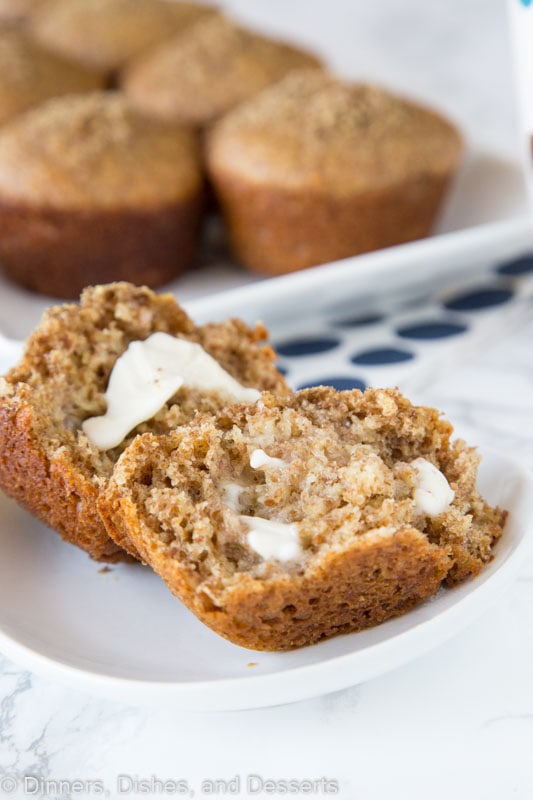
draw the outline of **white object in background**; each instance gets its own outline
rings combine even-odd
[[[523,134],[523,148],[522,153],[531,209],[533,210],[533,0],[508,0],[511,40],[513,49],[515,66],[515,80],[517,95],[519,120]]]

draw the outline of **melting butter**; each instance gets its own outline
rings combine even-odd
[[[232,402],[254,403],[260,396],[260,391],[243,387],[212,358],[199,344],[175,337],[163,332],[156,332],[143,341],[133,341],[117,360],[111,373],[106,393],[107,410],[104,415],[87,419],[81,426],[91,443],[103,451],[120,444],[128,433],[140,423],[153,417],[176,392],[183,386],[203,391],[215,391]]]
[[[302,550],[300,542],[298,525],[294,523],[283,523],[258,517],[240,515],[240,519],[248,525],[247,541],[249,546],[265,560],[272,559],[284,562],[302,557]]]
[[[275,469],[281,468],[287,466],[287,462],[282,459],[271,457],[262,449],[255,449],[250,456],[250,466],[254,469],[270,468]]]
[[[239,502],[241,493],[244,487],[240,484],[228,482],[222,487],[224,503],[234,512],[238,513],[239,509]]]
[[[454,499],[455,495],[446,478],[432,463],[423,458],[418,458],[411,462],[417,476],[417,485],[414,492],[415,508],[417,512],[430,516],[436,516],[446,511]]]

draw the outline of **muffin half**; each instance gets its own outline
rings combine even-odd
[[[0,380],[0,487],[63,537],[87,551],[96,560],[118,560],[126,555],[109,537],[95,507],[98,496],[107,483],[119,455],[139,432],[164,433],[181,425],[200,411],[215,413],[229,398],[214,382],[210,389],[186,381],[163,399],[157,397],[157,405],[132,420],[131,409],[146,399],[145,392],[161,384],[162,374],[150,370],[143,358],[143,344],[154,335],[189,349],[212,359],[208,370],[224,370],[232,380],[257,396],[255,389],[268,389],[277,392],[288,392],[283,379],[273,365],[273,350],[260,346],[267,333],[261,325],[252,330],[237,319],[196,327],[170,295],[156,295],[148,289],[121,283],[86,289],[79,304],[68,304],[48,309],[36,331],[31,335],[20,363]],[[86,424],[89,419],[99,420],[112,400],[106,394],[112,374],[122,390],[118,416],[110,422],[119,439],[104,442],[94,431],[98,423]],[[123,359],[131,344],[138,355],[128,369]],[[188,365],[179,355],[172,357],[178,371]],[[127,418],[131,426],[124,430],[122,417]]]
[[[206,625],[239,645],[261,650],[277,650],[306,645],[340,633],[360,630],[401,614],[435,593],[444,582],[449,586],[477,573],[491,557],[492,547],[501,534],[505,513],[488,505],[476,490],[477,455],[461,441],[450,443],[451,426],[433,409],[413,406],[395,390],[339,391],[322,387],[279,399],[265,392],[253,406],[227,407],[215,417],[201,417],[167,436],[140,435],[121,456],[106,490],[100,495],[99,510],[112,536],[120,543],[133,543],[145,561],[153,567],[171,589]]]

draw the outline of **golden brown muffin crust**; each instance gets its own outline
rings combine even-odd
[[[93,91],[103,87],[103,80],[99,74],[47,52],[30,40],[26,34],[15,28],[0,29],[0,124],[36,105],[53,97],[76,92]]]
[[[199,23],[182,35],[162,45],[131,65],[125,72],[122,85],[132,104],[143,112],[171,122],[185,122],[198,126],[205,125],[295,69],[320,66],[320,61],[313,55],[295,47],[260,36],[219,15]]]
[[[129,109],[125,100],[118,93],[102,92],[83,95],[70,95],[52,100],[14,120],[0,132],[0,202],[47,208],[111,210],[129,208],[143,210],[156,209],[199,194],[202,184],[198,143],[193,133],[185,129],[165,126],[144,118]]]
[[[32,32],[36,39],[50,49],[88,66],[107,72],[115,70],[147,49],[182,31],[200,19],[215,12],[210,7],[192,2],[171,2],[167,0],[49,0],[32,20]]]
[[[208,171],[225,218],[234,255],[245,267],[269,274],[281,274],[417,239],[430,233],[450,181],[458,165],[462,143],[456,129],[437,114],[373,86],[347,84],[319,70],[296,71],[217,121],[208,133],[206,146]]]
[[[120,457],[108,486],[99,499],[99,510],[112,537],[119,543],[133,542],[142,556],[201,620],[235,643],[259,649],[283,649],[308,644],[341,632],[360,630],[396,616],[437,591],[443,581],[452,584],[478,573],[491,556],[492,547],[501,534],[505,513],[488,505],[476,490],[477,455],[461,441],[450,443],[451,426],[433,409],[414,406],[396,390],[375,390],[343,392],[321,386],[279,399],[265,393],[254,406],[227,407],[214,417],[199,417],[167,436],[142,435]],[[301,553],[286,561],[263,557],[251,547],[240,514],[298,525]],[[438,516],[431,517],[415,503],[416,476],[411,462],[418,457],[430,462],[449,480],[455,496]],[[259,447],[282,466],[252,468],[252,454]]]
[[[304,70],[294,73],[232,112],[217,123],[209,138],[208,159],[212,171],[226,171],[253,184],[285,189],[300,189],[312,192],[325,189],[330,195],[342,197],[396,185],[416,174],[445,175],[456,164],[461,148],[461,140],[454,127],[438,115],[422,107],[399,98],[380,88],[366,85],[349,85],[322,71]]]

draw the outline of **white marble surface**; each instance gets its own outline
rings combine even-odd
[[[180,796],[119,791],[117,776],[188,780],[196,789],[205,778],[229,779],[254,773],[267,778],[327,778],[338,783],[338,796],[351,800],[467,798],[471,800],[530,799],[533,795],[532,747],[533,743],[533,556],[529,557],[512,589],[477,623],[435,651],[394,672],[347,691],[306,702],[264,710],[213,714],[178,713],[171,708],[157,711],[112,703],[61,688],[0,658],[0,797],[98,797],[99,782],[89,791],[53,791],[53,785],[25,794],[22,781],[25,774],[52,781],[102,781],[109,796]],[[277,30],[299,31],[303,40],[323,39],[325,52],[333,53],[340,69],[364,72],[439,101],[492,149],[511,155],[516,139],[510,95],[510,73],[505,35],[503,2],[499,0],[451,0],[447,2],[336,0],[258,0],[252,4],[237,0],[225,3]],[[458,372],[445,372],[440,380],[415,398],[444,408],[460,433],[473,443],[490,445],[514,455],[533,469],[533,310],[522,326]],[[258,797],[283,795],[260,793]]]

